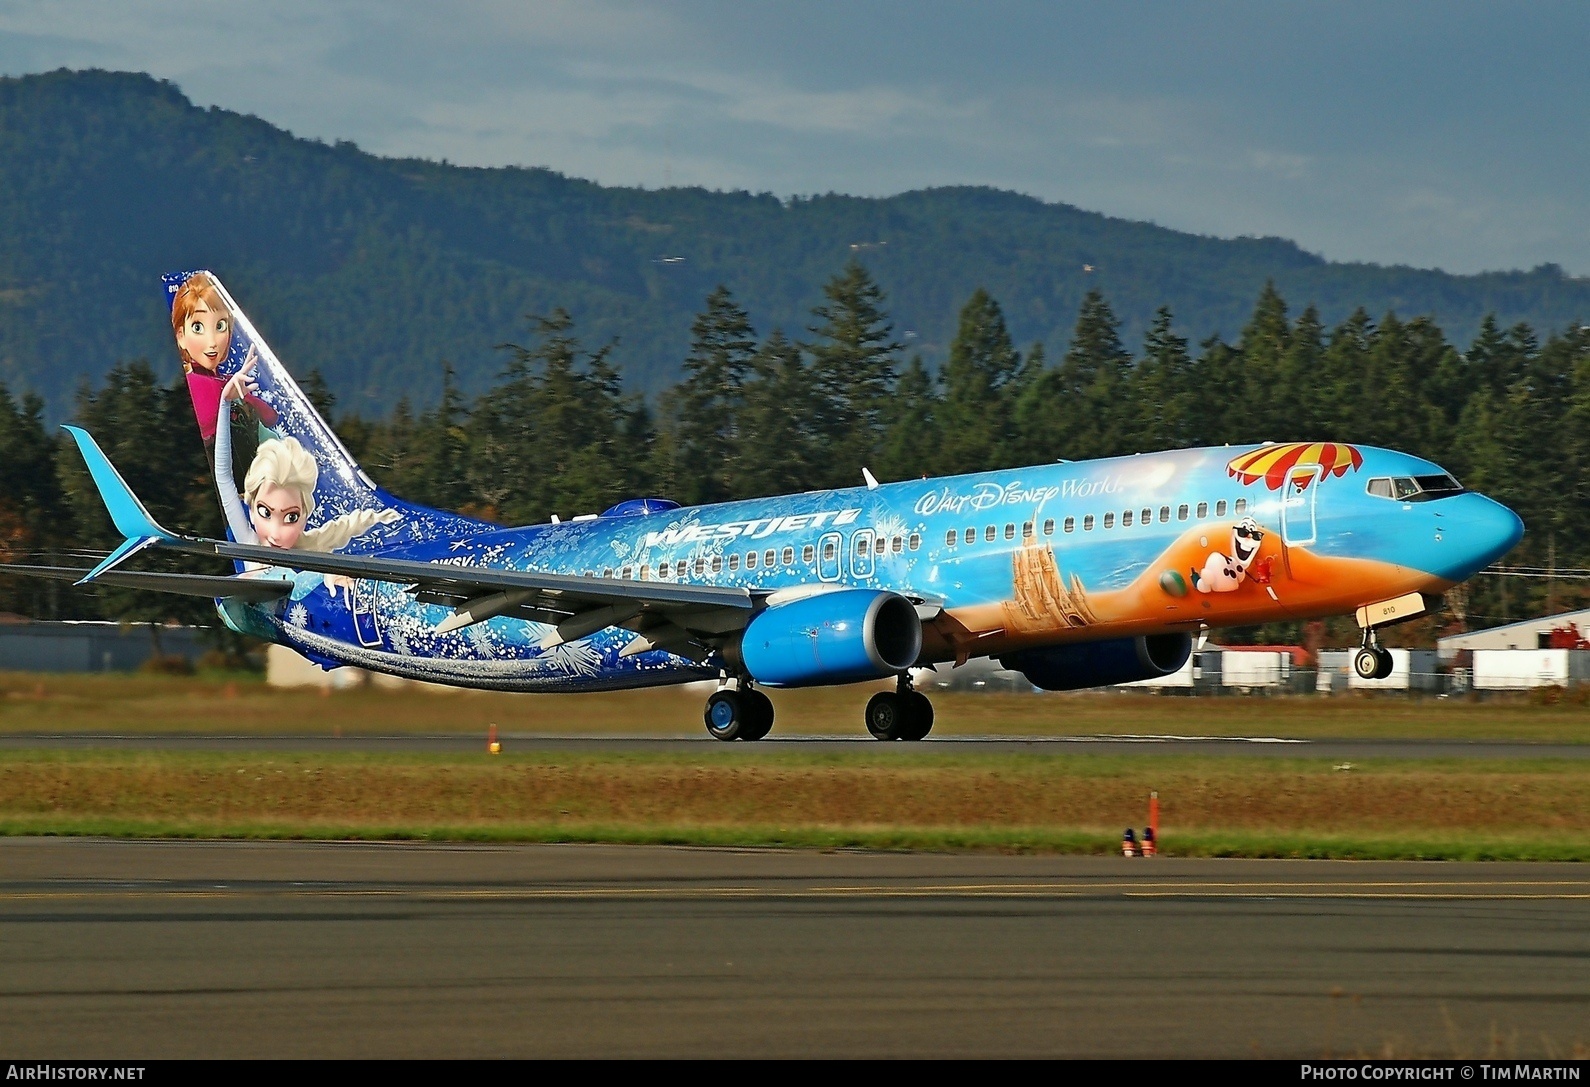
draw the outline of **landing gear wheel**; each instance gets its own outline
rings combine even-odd
[[[763,739],[773,728],[775,712],[773,705],[769,697],[757,689],[743,691],[741,695],[747,715],[747,720],[740,734],[741,740],[752,741]]]
[[[1378,646],[1374,649],[1377,659],[1377,667],[1373,678],[1382,680],[1390,677],[1394,669],[1394,661],[1389,650]]]
[[[715,692],[708,700],[704,714],[704,719],[708,732],[713,738],[727,742],[745,737],[751,718],[745,697],[738,691],[726,689]]]
[[[901,732],[900,739],[908,741],[917,741],[923,739],[930,731],[934,722],[934,710],[931,701],[920,692],[912,691],[904,696],[908,710],[908,727]]]
[[[1380,678],[1378,674],[1381,666],[1381,661],[1376,648],[1366,646],[1357,651],[1354,657],[1354,671],[1359,678],[1365,680]]]
[[[865,709],[865,720],[868,731],[875,739],[887,741],[901,739],[910,723],[905,696],[892,692],[879,692],[870,699]]]

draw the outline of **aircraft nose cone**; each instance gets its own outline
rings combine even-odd
[[[1462,566],[1471,572],[1481,569],[1505,555],[1522,539],[1526,528],[1519,516],[1506,506],[1480,495],[1466,495],[1462,510],[1454,510],[1447,536],[1462,553]]]

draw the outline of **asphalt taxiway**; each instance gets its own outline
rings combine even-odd
[[[0,1049],[15,1057],[320,1056],[1117,1056],[1568,1055],[1590,1044],[1590,873],[1583,865],[1180,860],[589,846],[214,842],[0,839]]]

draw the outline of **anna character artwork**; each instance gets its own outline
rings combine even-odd
[[[218,426],[218,417],[227,380],[220,372],[230,353],[233,333],[233,317],[214,279],[207,272],[196,272],[176,290],[171,309],[172,328],[179,351],[194,412],[206,449],[213,452]],[[249,380],[243,391],[242,402],[266,429],[274,429],[278,421],[278,411],[260,396],[258,386]],[[254,349],[250,346],[248,356],[253,359]]]

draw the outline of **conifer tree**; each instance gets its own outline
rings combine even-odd
[[[961,309],[958,330],[940,377],[944,396],[938,408],[937,454],[925,450],[921,464],[933,466],[944,475],[991,469],[1009,458],[1012,405],[1006,395],[1021,371],[1022,359],[1012,343],[999,303],[980,287]]]
[[[1126,402],[1135,409],[1129,413],[1138,423],[1132,435],[1144,450],[1169,449],[1190,444],[1196,431],[1192,382],[1192,365],[1187,348],[1187,340],[1173,332],[1173,316],[1169,308],[1161,306],[1157,311],[1153,322],[1145,335],[1143,356],[1133,373]]]
[[[747,312],[736,303],[728,287],[720,285],[707,298],[706,307],[693,322],[691,349],[684,362],[685,379],[672,391],[673,456],[680,461],[676,476],[683,488],[676,497],[688,504],[722,501],[734,493],[742,437],[743,387],[758,345]]]
[[[883,309],[884,295],[865,267],[854,259],[822,288],[826,301],[811,312],[823,322],[809,329],[815,338],[803,346],[813,359],[811,373],[815,396],[814,431],[825,448],[826,469],[819,474],[822,483],[832,486],[853,486],[878,451],[889,397],[896,379],[895,355],[900,346],[892,337],[893,327]]]
[[[948,400],[940,400],[935,394],[934,383],[919,356],[913,356],[902,373],[890,404],[876,472],[879,479],[896,480],[933,474],[936,463],[940,473],[964,470],[944,466],[943,451],[947,446],[939,413],[946,409]],[[994,467],[992,460],[986,459],[981,467]],[[990,443],[989,449],[999,448],[998,444]]]
[[[813,427],[816,410],[812,377],[797,345],[788,340],[781,330],[775,330],[750,361],[750,378],[744,386],[743,435],[735,497],[744,498],[780,494],[814,488],[820,484]]]
[[[1084,298],[1071,343],[1059,366],[1040,375],[1023,393],[1017,412],[1022,445],[1032,459],[1083,459],[1128,451],[1131,406],[1124,403],[1123,395],[1133,362],[1119,341],[1119,324],[1101,292],[1094,288]]]

